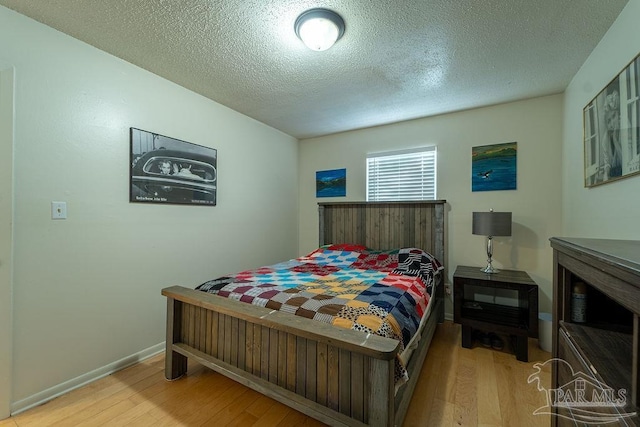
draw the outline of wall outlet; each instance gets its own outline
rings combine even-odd
[[[54,219],[66,219],[67,217],[67,207],[66,202],[60,202],[52,201],[51,204],[51,218]]]

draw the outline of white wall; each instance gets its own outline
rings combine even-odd
[[[12,335],[13,331],[12,318],[12,250],[13,174],[13,119],[14,101],[13,97],[14,77],[13,69],[0,61],[0,420],[9,416],[12,391],[11,387],[13,343]]]
[[[563,201],[563,229],[566,236],[583,237],[625,239],[640,239],[640,228],[638,224],[640,209],[640,175],[633,176],[592,188],[584,188],[584,159],[582,114],[583,108],[640,52],[640,34],[637,29],[640,18],[640,0],[631,0],[576,75],[565,92],[563,151],[563,184],[565,197]]]
[[[215,276],[295,257],[297,246],[297,141],[291,137],[14,12],[0,6],[0,61],[14,66],[16,83],[14,289],[14,347],[13,392],[14,411],[29,403],[43,391],[161,343],[165,333],[165,300],[160,294],[161,288],[176,284],[193,287]],[[218,207],[184,206],[165,206],[129,203],[129,127],[135,127],[218,149]],[[50,220],[50,201],[67,201],[68,220]]]
[[[552,253],[547,239],[560,233],[561,215],[561,179],[562,95],[556,95],[361,130],[300,141],[300,190],[299,249],[301,253],[308,252],[318,245],[317,220],[317,202],[333,199],[315,199],[315,171],[339,168],[347,168],[347,197],[341,200],[366,200],[366,153],[431,145],[437,145],[438,161],[438,198],[448,200],[447,268],[449,283],[457,265],[482,265],[486,260],[485,238],[471,234],[472,211],[513,211],[513,237],[493,239],[495,267],[526,270],[540,287],[540,309],[549,312],[552,281]],[[472,147],[514,141],[518,143],[517,191],[471,192],[471,155]]]

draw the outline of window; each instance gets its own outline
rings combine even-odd
[[[372,153],[367,156],[367,201],[436,200],[436,146],[430,146],[417,149],[379,153]]]

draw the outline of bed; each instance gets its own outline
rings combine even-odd
[[[232,300],[198,290],[177,286],[163,289],[162,294],[167,297],[167,334],[165,364],[165,377],[170,380],[178,379],[186,373],[189,358],[327,424],[339,426],[384,426],[401,425],[426,354],[437,324],[444,320],[444,270],[436,278],[431,297],[431,308],[424,317],[415,349],[405,366],[408,374],[408,381],[396,390],[395,374],[398,355],[402,345],[398,340],[338,327],[287,313]],[[424,202],[348,202],[319,204],[319,246],[340,244],[361,245],[377,250],[408,247],[421,248],[442,262],[445,258],[444,200]]]

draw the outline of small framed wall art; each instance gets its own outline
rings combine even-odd
[[[337,169],[333,170],[316,171],[316,197],[320,198],[325,197],[342,197],[346,196],[346,169]]]
[[[516,190],[517,186],[517,142],[505,143],[474,147],[472,149],[472,191]]]

